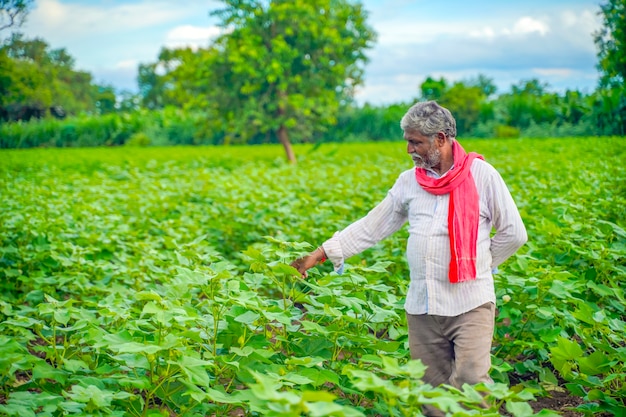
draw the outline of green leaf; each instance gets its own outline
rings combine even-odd
[[[43,379],[47,379],[55,381],[61,384],[65,384],[67,380],[69,373],[63,370],[55,368],[44,361],[37,361],[33,369],[33,379],[38,380]]]
[[[280,323],[288,325],[291,324],[292,320],[292,316],[282,311],[278,312],[262,311],[263,316],[265,316],[268,320],[272,321],[276,321]]]
[[[304,366],[308,368],[318,366],[322,366],[326,360],[324,358],[320,357],[304,356],[306,357],[289,357],[285,359],[285,364],[289,365],[293,365]]]
[[[308,403],[307,407],[312,417],[334,416],[341,417],[363,417],[366,415],[361,412],[351,407],[338,404],[334,403],[328,403],[324,402],[320,403],[318,402],[316,403]]]
[[[66,393],[67,397],[79,403],[88,403],[92,405],[97,409],[99,409],[110,406],[114,397],[112,392],[107,390],[103,390],[93,385],[85,387],[78,385],[71,386],[70,392]]]
[[[327,369],[306,368],[298,371],[301,375],[305,377],[310,381],[309,383],[315,387],[321,386],[327,383],[339,384],[339,377],[336,373],[331,370]]]
[[[51,394],[52,393],[42,392],[18,391],[10,393],[5,403],[0,405],[0,412],[4,412],[7,416],[24,417],[53,415],[57,411],[64,400],[62,396]],[[37,415],[34,411],[38,411]]]
[[[587,398],[591,401],[593,401],[604,400],[606,397],[605,393],[598,389],[591,389],[587,394]]]
[[[5,325],[10,325],[18,327],[31,328],[35,328],[43,326],[43,321],[32,318],[23,316],[18,317],[6,320],[2,323]]]
[[[236,321],[243,324],[247,324],[251,325],[261,317],[258,313],[251,311],[246,311],[246,312],[242,314],[235,317],[235,321]]]
[[[506,401],[506,409],[515,417],[526,417],[533,416],[534,412],[530,404],[523,402]]]
[[[370,391],[388,394],[394,396],[398,395],[400,390],[394,386],[392,382],[382,379],[372,372],[353,369],[346,369],[344,371],[350,378],[355,387],[364,391]]]
[[[286,275],[291,276],[300,277],[300,275],[299,271],[295,268],[287,264],[282,263],[278,263],[276,264],[271,266],[272,272],[273,272],[278,275]]]
[[[68,323],[71,317],[69,311],[65,309],[59,309],[55,311],[54,312],[54,319],[59,323],[65,325]]]
[[[289,382],[294,384],[299,385],[311,384],[313,381],[306,376],[299,373],[292,372],[288,372],[283,375],[281,375],[281,380],[284,382]]]
[[[386,356],[382,356],[382,370],[386,373],[390,375],[397,376],[409,376],[413,378],[420,378],[424,375],[426,368],[421,361],[417,360],[411,360],[407,363],[401,366],[399,364],[397,358]]]
[[[147,300],[152,301],[160,302],[163,300],[161,296],[157,293],[153,291],[139,291],[135,296],[136,300],[141,301]]]
[[[560,414],[550,410],[542,409],[537,413],[532,416],[537,417],[559,417],[562,415]]]
[[[206,395],[209,399],[218,403],[233,404],[238,404],[242,401],[238,399],[237,393],[227,393],[210,388],[206,388]]]
[[[156,353],[167,348],[158,345],[145,343],[134,342],[131,342],[118,345],[111,345],[109,348],[114,351],[121,353],[131,353],[152,354]]]
[[[180,366],[180,367],[189,379],[191,383],[206,387],[212,386],[212,379],[208,372],[214,368],[214,364],[213,362],[186,355],[182,355],[182,357],[176,361],[170,361],[169,363]]]
[[[589,375],[597,375],[605,373],[609,371],[611,367],[612,363],[609,359],[603,352],[599,351],[594,351],[591,355],[584,357],[576,358],[576,361],[579,365],[579,370],[583,373]]]
[[[149,302],[144,305],[144,307],[142,310],[141,316],[148,315],[154,315],[161,314],[165,312],[165,310],[153,302]]]
[[[323,327],[316,323],[308,321],[302,321],[301,323],[304,329],[308,331],[313,333],[317,333],[323,335],[329,335],[330,333],[327,329]]]
[[[552,353],[550,360],[555,367],[562,373],[569,373],[569,371],[565,371],[565,367],[567,362],[576,360],[582,356],[583,351],[579,344],[571,340],[560,337],[557,342],[557,346],[550,348],[550,352]]]
[[[130,368],[135,369],[150,369],[150,364],[147,357],[143,353],[123,353],[112,356],[113,359]],[[103,371],[107,373],[111,371],[107,366]],[[100,367],[96,369],[96,373],[100,369],[104,367]]]
[[[601,309],[593,314],[593,320],[599,323],[600,323],[604,322],[607,318],[606,314]]]

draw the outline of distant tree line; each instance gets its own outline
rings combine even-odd
[[[45,41],[39,38],[29,39],[18,33],[14,33],[0,46],[0,120],[4,122],[25,121],[50,117],[62,118],[82,114],[100,115],[120,110],[130,110],[136,106],[124,101],[126,96],[117,94],[112,86],[101,85],[94,83],[92,74],[75,69],[75,60],[64,48],[52,50]],[[127,100],[133,101],[129,95]]]
[[[138,74],[139,94],[118,93],[112,87],[95,84],[90,74],[74,68],[74,60],[65,49],[52,50],[43,39],[26,39],[17,33],[7,37],[0,49],[0,146],[65,146],[132,143],[141,144],[208,143],[282,143],[289,159],[296,160],[290,143],[371,140],[388,140],[400,137],[398,121],[411,102],[383,106],[357,105],[353,100],[354,89],[363,83],[363,68],[367,61],[365,51],[373,45],[376,35],[367,23],[367,14],[360,4],[344,0],[274,0],[269,2],[253,0],[224,0],[222,9],[213,12],[224,29],[223,35],[205,49],[162,49],[155,62],[140,64]],[[609,0],[599,8],[604,26],[593,36],[598,49],[598,66],[602,78],[595,92],[568,91],[556,93],[538,79],[522,80],[501,94],[487,75],[479,74],[473,79],[451,82],[445,79],[428,77],[416,90],[414,100],[436,100],[454,112],[460,137],[578,136],[589,135],[626,135],[626,0]],[[98,129],[104,136],[81,139],[78,134],[88,118],[100,118],[103,124],[118,126],[118,132],[111,128]],[[160,132],[164,113],[175,114],[182,136],[178,140],[174,131]],[[9,126],[33,119],[45,119],[41,128],[48,133],[37,133],[39,128]],[[55,118],[69,118],[63,122],[50,122]]]

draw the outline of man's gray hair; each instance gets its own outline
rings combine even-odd
[[[413,105],[406,113],[401,120],[400,124],[403,131],[416,131],[423,135],[431,138],[431,143],[436,134],[441,131],[445,133],[449,140],[456,138],[456,123],[454,118],[449,110],[441,106],[434,101],[427,101],[425,102],[419,102]]]

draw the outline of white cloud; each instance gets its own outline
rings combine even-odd
[[[537,74],[541,76],[548,77],[561,77],[565,78],[570,76],[574,73],[573,69],[569,68],[533,68],[532,71]]]
[[[144,1],[132,4],[109,5],[77,3],[63,3],[58,0],[39,0],[29,16],[27,22],[27,27],[34,31],[45,33],[47,38],[60,38],[65,39],[69,36],[89,36],[109,34],[114,34],[119,31],[127,32],[129,29],[136,30],[170,22],[189,13],[185,7],[181,7],[174,2],[152,1]]]
[[[581,10],[583,11],[565,10],[560,16],[560,23],[564,26],[570,28],[575,28],[582,32],[589,33],[597,29],[601,23],[601,17],[595,12],[588,9]]]
[[[581,11],[575,12],[571,10],[566,11],[558,15],[553,23],[553,27],[558,30],[558,34],[562,39],[573,47],[592,52],[595,54],[597,50],[593,40],[593,33],[601,27],[601,18],[594,11],[586,9]]]
[[[395,103],[408,100],[413,97],[417,97],[418,87],[423,80],[420,76],[412,75],[406,75],[404,80],[401,84],[394,79],[378,80],[374,82],[370,82],[363,86],[358,87],[355,96],[357,103],[362,104],[369,103],[378,105]],[[399,85],[404,86],[404,88],[398,88]],[[407,97],[407,92],[411,93]]]
[[[139,61],[135,59],[128,59],[130,60],[125,60],[115,63],[113,67],[116,69],[122,70],[129,69],[135,69],[139,66]]]
[[[541,20],[531,17],[526,16],[521,18],[516,21],[513,27],[513,34],[523,34],[538,33],[543,36],[549,32],[549,25],[545,22]]]
[[[404,18],[398,18],[384,22],[375,27],[378,34],[378,44],[383,45],[416,44],[424,44],[435,41],[457,38],[462,40],[468,37],[479,39],[493,40],[497,38],[518,36],[527,37],[536,34],[543,36],[547,35],[550,31],[549,19],[542,19],[530,17],[522,17],[515,20],[500,19],[496,21],[481,21],[469,19],[465,21],[461,21],[448,25],[432,23],[422,23],[416,24],[412,20]]]
[[[469,35],[472,37],[477,38],[494,39],[496,37],[496,33],[492,27],[487,26],[478,29],[474,29],[469,31]]]
[[[433,22],[420,22],[417,25],[412,19],[405,17],[401,17],[385,21],[375,25],[375,29],[378,34],[377,44],[382,45],[417,44],[422,44],[434,41],[441,38],[460,36],[464,36],[474,30],[474,25],[460,22],[453,25],[444,25]]]
[[[183,47],[189,46],[193,49],[197,49],[199,47],[204,47],[208,45],[210,41],[220,35],[221,30],[218,26],[200,27],[189,25],[183,25],[174,28],[167,33],[165,37],[165,45],[170,48]]]
[[[377,22],[374,26],[378,34],[377,45],[383,45],[387,47],[405,44],[422,45],[437,41],[457,38],[462,41],[468,38],[481,39],[492,41],[504,42],[508,39],[515,38],[527,39],[539,36],[546,38],[550,36],[564,36],[582,40],[588,44],[592,44],[589,35],[601,25],[596,12],[587,8],[566,8],[550,14],[525,15],[521,16],[512,14],[501,16],[457,16],[455,20],[447,24],[439,22],[416,20],[414,16],[407,13],[401,13]]]
[[[119,2],[99,1],[38,0],[21,30],[29,38],[39,37],[44,39],[52,49],[64,48],[76,59],[76,68],[91,72],[99,82],[111,83],[122,88],[133,88],[136,84],[137,67],[140,62],[155,62],[161,48],[177,42],[178,46],[201,42],[202,30],[185,30],[185,24],[192,29],[210,21],[209,13],[213,2],[209,0],[187,0],[182,4],[165,0],[139,0]],[[196,26],[188,25],[196,22]],[[203,34],[210,35],[210,31]]]
[[[366,85],[358,91],[357,102],[388,103],[406,100],[416,96],[420,85],[427,76],[442,77],[451,82],[467,80],[481,74],[493,79],[500,93],[509,91],[511,85],[533,78],[538,78],[557,90],[572,89],[591,90],[597,81],[597,73],[595,69],[596,53],[591,33],[601,26],[590,7],[566,7],[559,9],[540,9],[541,15],[525,12],[522,16],[512,11],[509,15],[493,16],[457,16],[455,21],[445,25],[417,22],[405,13],[378,24],[379,40],[370,54],[371,60],[366,69]],[[388,74],[403,74],[394,77]],[[380,30],[386,31],[380,36]]]
[[[597,53],[591,34],[601,26],[595,0],[571,0],[553,3],[547,0],[532,0],[468,4],[455,0],[459,7],[412,0],[363,0],[370,11],[369,21],[379,35],[374,49],[367,52],[371,59],[366,67],[365,86],[359,88],[358,100],[375,103],[407,100],[416,95],[419,85],[426,76],[444,77],[451,82],[482,74],[493,78],[498,85],[509,85],[532,77],[543,78],[553,86],[567,86],[592,85],[597,77],[595,66]],[[180,2],[165,0],[38,0],[22,29],[28,38],[41,37],[53,48],[65,48],[76,60],[77,68],[91,72],[99,82],[110,83],[120,88],[132,88],[136,85],[137,67],[139,63],[155,62],[160,48],[189,46],[193,48],[207,45],[220,33],[209,13],[218,6],[214,0],[187,0]]]

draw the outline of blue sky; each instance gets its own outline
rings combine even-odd
[[[599,1],[585,0],[471,0],[362,0],[369,15],[368,21],[378,34],[376,46],[368,52],[370,60],[366,67],[365,85],[357,91],[357,102],[377,105],[412,100],[418,95],[419,86],[427,76],[444,77],[449,81],[466,80],[481,74],[493,79],[500,93],[509,91],[512,85],[534,77],[548,84],[552,90],[561,92],[567,89],[576,89],[586,92],[594,91],[598,79],[596,51],[592,35],[600,26]],[[97,82],[112,85],[118,89],[136,90],[137,64],[154,62],[161,48],[187,45],[206,46],[219,32],[208,12],[220,7],[220,2],[192,0],[174,2],[170,0],[35,0],[35,6],[21,30],[28,37],[41,37],[53,48],[64,48],[76,59],[76,68],[91,72]]]

